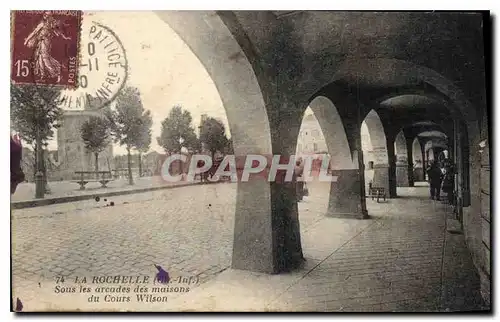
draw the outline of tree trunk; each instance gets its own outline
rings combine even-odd
[[[138,155],[138,159],[139,165],[138,163],[139,171],[139,177],[142,177],[142,167],[141,156],[141,152],[139,152]]]
[[[98,157],[99,153],[97,152],[94,153],[95,159],[95,165],[96,179],[99,179],[98,170],[99,172]]]
[[[42,161],[43,177],[44,191],[46,194],[50,194],[50,190],[48,186],[47,166],[47,165],[45,152],[49,152],[43,149],[41,154],[42,156]]]
[[[34,156],[33,173],[33,182],[36,182],[36,174],[38,170],[38,149],[36,144],[34,147]]]
[[[129,184],[132,185],[134,184],[132,175],[131,164],[131,157],[130,148],[127,148],[127,154],[128,168]]]

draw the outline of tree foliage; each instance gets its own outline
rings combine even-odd
[[[149,111],[144,110],[140,95],[138,89],[133,87],[125,87],[120,93],[116,100],[116,110],[107,110],[105,114],[110,124],[110,130],[115,142],[126,147],[127,151],[129,184],[133,184],[131,165],[131,156],[130,152],[132,148],[143,149],[148,148],[148,134],[150,137],[150,130],[152,123],[152,119]]]
[[[142,117],[144,110],[138,89],[133,87],[125,87],[116,98],[116,110],[107,110],[105,114],[109,122],[110,130],[115,142],[122,146],[125,146],[129,150],[135,147],[142,125]]]
[[[110,142],[109,122],[105,119],[101,117],[97,116],[91,116],[87,121],[83,123],[80,130],[82,139],[87,150],[93,153],[99,153],[103,151]]]
[[[158,144],[168,153],[177,153],[181,152],[181,148],[185,147],[189,149],[195,150],[199,149],[199,141],[192,125],[192,117],[190,112],[186,110],[183,110],[181,106],[174,106],[171,110],[168,117],[164,119],[162,123],[161,134],[157,139]]]
[[[217,151],[223,152],[227,149],[229,142],[228,138],[226,137],[224,124],[217,119],[211,117],[207,117],[201,125],[200,134],[200,141],[206,144],[207,149],[212,153],[212,158]]]
[[[143,176],[142,169],[142,161],[141,159],[142,153],[146,153],[150,148],[151,143],[152,139],[151,137],[152,117],[150,111],[148,110],[141,116],[141,122],[137,124],[140,128],[138,131],[139,133],[134,144],[135,147],[138,151],[139,176]]]
[[[153,123],[151,113],[148,109],[143,115],[142,115],[138,124],[139,129],[137,130],[138,134],[134,143],[134,146],[139,152],[143,153],[147,152],[150,148],[152,140],[152,133],[151,128]]]
[[[59,101],[60,89],[49,87],[33,85],[17,85],[11,84],[10,90],[11,96],[11,127],[18,132],[21,139],[31,145],[35,144],[37,133],[39,134],[43,144],[54,137],[54,127],[58,126],[64,111],[58,105]]]

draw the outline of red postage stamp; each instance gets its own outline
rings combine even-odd
[[[76,88],[78,78],[79,44],[82,12],[75,10],[52,10],[50,11],[12,11],[12,21],[11,48],[12,52],[11,69],[11,81],[18,84],[57,85],[69,88]]]

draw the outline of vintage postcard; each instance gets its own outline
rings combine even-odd
[[[490,235],[490,98],[487,85],[491,75],[490,12],[250,11],[136,11],[24,10],[11,12],[11,73],[10,96],[11,134],[11,243],[12,311],[19,312],[235,312],[423,312],[490,311],[491,286]]]

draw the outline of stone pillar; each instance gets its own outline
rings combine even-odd
[[[409,187],[409,178],[408,153],[407,144],[406,140],[399,136],[398,134],[395,145],[396,146],[395,163],[395,171],[396,187]]]
[[[389,194],[390,190],[389,181],[389,165],[387,164],[376,164],[375,163],[374,168],[373,187],[380,187],[385,188],[386,192]]]
[[[400,160],[396,161],[396,180],[397,187],[408,187],[410,186],[409,181],[409,165],[407,161],[405,160]]]
[[[426,175],[427,163],[427,159],[425,149],[425,145],[424,143],[423,145],[421,141],[422,165],[422,181],[426,181],[427,180]]]
[[[413,156],[413,139],[406,138],[407,152],[407,162],[408,182],[408,186],[410,187],[414,187],[415,177],[414,179]]]
[[[317,97],[308,105],[314,112],[322,129],[330,156],[331,176],[336,177],[336,180],[332,181],[330,187],[330,193],[327,214],[328,217],[346,218],[356,218],[361,219],[368,218],[366,207],[364,180],[364,165],[361,146],[361,140],[360,127],[356,113],[339,115],[338,108],[344,111],[355,111],[359,108],[356,103],[343,96],[334,104],[328,99],[324,97]],[[353,145],[351,149],[349,142]]]
[[[344,166],[348,169],[332,169],[332,175],[338,178],[331,183],[328,212],[328,216],[340,218],[350,218],[365,219],[369,218],[366,206],[366,196],[364,174],[364,163],[363,152],[359,138],[354,144],[359,148],[353,152],[353,160],[350,165]]]
[[[252,202],[252,207],[263,208],[257,204],[264,202],[258,197],[260,189],[270,189],[270,222],[267,220],[265,229],[270,229],[266,233],[265,251],[269,250],[268,244],[272,251],[272,272],[277,273],[289,271],[299,267],[304,259],[301,242],[299,216],[296,192],[296,182],[283,182],[285,171],[280,171],[274,180],[267,185],[263,183],[249,182],[245,188],[245,193],[256,193],[257,197]],[[294,103],[288,100],[285,96],[275,98],[275,103],[272,107],[272,112],[268,114],[271,134],[272,154],[281,156],[280,164],[288,163],[291,156],[295,154],[298,134],[300,129],[302,114],[300,108]],[[256,262],[261,254],[259,248],[247,247],[251,257],[250,264],[257,265]],[[232,256],[237,256],[243,263],[247,262],[243,257],[248,255],[237,254],[235,249]],[[240,241],[244,243],[252,242],[259,246],[259,241],[253,241],[253,237]],[[234,268],[249,269],[241,263]],[[262,215],[264,218],[267,209],[262,209]],[[252,217],[250,213],[248,220],[253,221]],[[259,236],[258,231],[254,235]],[[266,268],[269,267],[266,260]],[[244,230],[249,228],[240,227]]]
[[[232,268],[267,273],[276,273],[275,260],[275,243],[272,237],[274,235],[271,214],[271,192],[270,185],[266,178],[260,176],[256,176],[247,182],[238,181],[236,206],[235,225],[233,243]]]
[[[285,182],[284,179],[285,172],[283,171],[277,176],[275,181],[271,183],[271,202],[273,226],[273,230],[276,237],[277,248],[276,251],[276,267],[278,272],[287,271],[299,267],[304,257],[302,252],[299,216],[296,191],[296,182]],[[301,124],[302,116],[297,106],[291,102],[286,102],[282,99],[281,103],[279,113],[272,118],[271,125],[273,152],[274,155],[281,155],[281,164],[290,163],[290,157],[295,154],[298,136]]]
[[[415,182],[416,181],[425,181],[424,173],[424,169],[422,167],[418,167],[414,169],[414,174],[413,174]]]
[[[397,172],[396,163],[395,147],[394,142],[395,142],[394,138],[388,137],[387,138],[387,143],[388,165],[389,165],[388,174],[389,186],[388,195],[389,198],[393,198],[397,197],[397,181],[396,170]]]
[[[387,146],[387,152],[389,159],[389,193],[388,197],[391,198],[396,198],[397,196],[396,189],[397,185],[396,176],[396,155],[394,149],[394,141],[390,141],[391,144]]]
[[[366,205],[364,192],[364,182],[362,172],[358,169],[345,169],[341,170],[332,170],[332,175],[337,177],[337,181],[331,183],[329,203],[328,212],[328,216],[340,218],[351,218],[364,219],[368,218],[368,213],[366,209]]]
[[[463,146],[460,122],[458,120],[454,120],[455,150],[456,165],[457,173],[455,178],[456,192],[455,196],[456,198],[456,212],[460,221],[463,226],[463,175],[464,171],[463,156]]]

